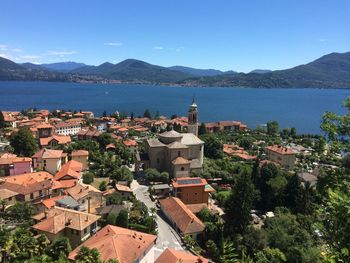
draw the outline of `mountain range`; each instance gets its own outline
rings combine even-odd
[[[300,65],[289,69],[272,71],[268,70],[255,70],[249,73],[240,73],[233,71],[222,71],[214,69],[199,69],[181,66],[165,67],[150,64],[143,61],[132,59],[128,59],[116,64],[107,62],[97,66],[90,66],[82,63],[70,62],[66,62],[40,65],[28,63],[18,64],[10,60],[0,57],[0,80],[28,80],[51,81],[92,82],[111,82],[172,85],[193,86],[247,87],[286,88],[292,87],[307,88],[350,88],[350,52],[345,53],[331,53],[304,65]]]

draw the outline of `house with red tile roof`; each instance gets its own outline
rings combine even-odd
[[[73,160],[71,160],[64,164],[59,171],[55,174],[54,179],[57,181],[69,180],[73,180],[80,181],[81,179],[81,175],[82,169],[83,167],[81,163]]]
[[[220,121],[218,122],[205,123],[207,130],[210,133],[212,133],[224,131],[242,131],[246,130],[247,127],[248,126],[238,121]]]
[[[208,263],[209,261],[205,258],[201,256],[194,255],[186,251],[182,251],[176,250],[172,248],[166,248],[160,256],[156,259],[155,263]]]
[[[84,171],[88,169],[88,164],[89,152],[85,150],[74,150],[76,151],[72,151],[71,156],[72,160],[79,162],[82,164],[82,170]]]
[[[79,203],[80,207],[79,206],[80,211],[86,211],[90,213],[96,213],[96,209],[99,208],[104,205],[103,193],[99,190],[92,186],[87,184],[79,183],[76,180],[74,184],[72,187],[66,189],[66,191],[67,195],[71,197],[78,203]],[[60,183],[64,182],[64,180],[63,179]]]
[[[71,137],[68,135],[59,135],[55,134],[49,137],[39,139],[40,146],[43,148],[53,148],[59,145],[71,144]]]
[[[17,201],[32,201],[30,202],[36,201],[39,199],[45,199],[50,197],[53,184],[53,176],[47,172],[42,172],[30,173],[19,175],[10,176],[1,178],[0,183],[0,189],[6,189],[17,193],[16,198]]]
[[[122,263],[132,263],[136,262],[143,263],[147,263],[154,262],[154,247],[157,237],[157,236],[119,227],[117,226],[107,225],[86,241],[70,253],[68,259],[73,260],[82,246],[92,249],[95,248],[100,252],[101,259],[105,262],[111,259],[115,259]]]
[[[61,150],[53,150],[44,148],[40,150],[32,156],[33,164],[34,169],[43,170],[48,172],[54,175],[55,174],[60,170],[62,165],[66,162],[67,155]]]
[[[196,177],[187,177],[183,178],[175,178],[172,183],[174,194],[179,199],[186,204],[202,204],[209,205],[209,194],[215,191],[207,182],[204,178]]]
[[[130,198],[133,194],[133,191],[128,186],[120,184],[117,184],[115,185],[116,191],[120,193],[122,197],[126,198]]]
[[[169,198],[159,200],[161,210],[171,223],[175,230],[182,235],[189,235],[195,239],[203,234],[205,226],[201,220],[177,197],[167,197]]]
[[[50,241],[53,241],[59,237],[63,235],[67,237],[70,241],[71,245],[74,247],[80,244],[86,240],[91,236],[97,231],[97,222],[100,216],[95,215],[83,212],[59,207],[56,207],[52,209],[45,212],[40,222],[31,227],[40,234],[44,234]],[[34,217],[37,219],[39,217]]]
[[[33,172],[32,165],[32,158],[28,157],[18,157],[15,155],[10,155],[4,154],[0,156],[0,171],[2,170],[3,171],[3,175],[7,176],[10,175],[17,175],[22,174],[29,173]]]
[[[291,148],[277,145],[271,145],[273,146],[268,146],[264,149],[267,155],[268,160],[279,164],[285,169],[288,170],[293,170],[295,165],[296,158],[296,154],[295,153]]]

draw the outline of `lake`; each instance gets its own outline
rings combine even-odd
[[[144,85],[102,84],[59,83],[47,82],[33,82],[1,81],[0,86],[0,110],[19,110],[34,107],[41,109],[91,110],[97,115],[101,115],[105,109],[108,114],[117,111],[130,113],[134,112],[135,116],[142,115],[145,109],[149,108],[153,115],[158,111],[163,115],[169,116],[173,114],[186,115],[188,107],[194,96],[198,105],[200,122],[208,122],[222,120],[240,120],[252,128],[272,120],[276,120],[280,123],[280,127],[296,127],[299,133],[320,133],[320,123],[322,114],[326,111],[331,111],[339,114],[347,112],[342,106],[343,101],[350,95],[350,90],[342,89],[270,89],[198,87],[175,87]]]

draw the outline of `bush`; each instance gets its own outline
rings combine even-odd
[[[91,184],[94,180],[94,175],[92,173],[88,172],[89,173],[85,173],[83,176],[83,183],[86,184]]]

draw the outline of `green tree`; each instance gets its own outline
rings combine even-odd
[[[199,135],[203,135],[208,133],[205,123],[201,123],[201,125],[199,127],[198,133]]]
[[[215,135],[211,134],[206,134],[200,137],[205,142],[204,149],[204,155],[209,158],[217,159],[222,157],[223,155],[223,145],[222,143]]]
[[[112,194],[106,197],[106,204],[108,205],[117,204],[121,204],[123,200],[123,199],[120,193],[117,192]]]
[[[330,247],[333,255],[337,258],[338,262],[350,262],[350,236],[347,234],[350,228],[350,191],[344,192],[337,190],[333,190],[329,189],[327,198],[328,197],[325,201],[319,212],[320,217],[322,221],[320,227],[323,234],[324,239],[327,240],[327,243]]]
[[[98,137],[97,138],[97,142],[99,143],[100,147],[100,148],[104,150],[107,145],[113,143],[114,141],[114,139],[110,136],[112,135],[108,133],[104,133]]]
[[[255,255],[255,262],[258,263],[280,263],[287,262],[286,256],[285,256],[283,252],[276,248],[266,248],[261,251],[257,252]]]
[[[106,181],[102,181],[99,185],[99,190],[102,191],[106,191],[107,189],[107,182]]]
[[[220,252],[216,244],[213,240],[208,240],[205,245],[207,253],[208,253],[210,258],[214,260],[212,261],[218,262],[220,254]]]
[[[277,121],[269,121],[271,122],[267,122],[267,133],[270,135],[274,135],[278,133],[279,131],[279,125]]]
[[[82,246],[75,257],[76,262],[83,263],[102,263],[102,261],[100,258],[100,254],[98,250],[94,248],[95,249],[90,249],[84,246]]]
[[[226,241],[224,244],[222,254],[221,252],[220,261],[222,263],[232,263],[239,262],[238,257],[238,255],[235,250],[234,245],[235,244]]]
[[[0,129],[3,128],[7,127],[7,125],[4,119],[4,116],[1,110],[0,113]]]
[[[108,214],[107,219],[107,224],[114,225],[116,225],[117,214],[113,213],[109,213],[111,214]]]
[[[143,117],[151,119],[152,117],[151,118],[151,114],[149,110],[150,109],[146,109],[143,115]]]
[[[38,145],[29,129],[25,128],[19,128],[21,129],[17,132],[12,134],[10,138],[10,144],[13,148],[14,149],[14,153],[21,156],[31,156],[35,153],[38,148]]]
[[[52,243],[46,250],[47,255],[48,255],[54,260],[59,260],[59,259],[62,255],[66,257],[68,256],[72,249],[68,238],[63,236],[61,236],[54,240]]]
[[[83,183],[85,184],[89,184],[93,183],[94,179],[94,174],[90,172],[86,172],[88,173],[84,173],[83,176]]]
[[[126,228],[128,228],[129,219],[128,212],[128,211],[124,209],[122,210],[121,210],[116,218],[115,223],[115,225]]]
[[[256,197],[256,190],[252,182],[250,175],[245,171],[238,177],[237,181],[232,188],[231,194],[229,198],[226,203],[225,208],[226,215],[228,228],[233,230],[237,233],[243,233],[247,228],[250,222],[251,218],[250,212],[253,207],[254,201]]]
[[[9,207],[6,211],[7,215],[14,219],[22,221],[32,222],[32,218],[30,218],[34,215],[35,211],[34,207],[29,203],[22,202],[18,202],[12,206]]]

